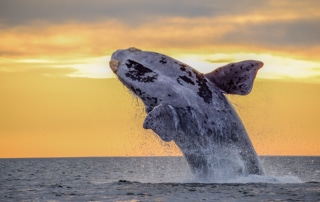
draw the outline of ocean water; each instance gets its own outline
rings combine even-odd
[[[109,158],[51,158],[29,159],[0,159],[0,202],[11,201],[320,201],[320,157],[260,157],[266,176],[250,176],[223,182],[215,182],[214,180],[200,181],[193,177],[183,157],[139,157]]]

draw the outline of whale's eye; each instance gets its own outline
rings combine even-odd
[[[150,82],[154,82],[154,80],[156,80],[158,76],[158,74],[150,69],[135,61],[128,59],[126,65],[127,66],[129,71],[125,74],[127,77],[132,79],[132,80],[146,83]]]

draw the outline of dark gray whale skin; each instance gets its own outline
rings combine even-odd
[[[143,127],[147,129],[152,129],[164,141],[174,141],[181,150],[190,167],[191,171],[198,177],[204,179],[229,179],[241,176],[254,175],[262,175],[263,171],[258,158],[245,129],[239,117],[225,96],[226,93],[244,95],[248,94],[251,90],[257,71],[263,66],[262,62],[251,60],[228,64],[207,74],[203,74],[189,66],[170,57],[158,53],[145,51],[133,48],[119,50],[113,53],[110,62],[110,67],[124,85],[141,99],[145,105],[147,114]]]

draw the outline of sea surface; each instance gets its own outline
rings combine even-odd
[[[320,201],[320,157],[260,157],[266,176],[250,176],[232,180],[217,182],[213,180],[200,181],[191,174],[183,157],[117,157],[113,158],[105,157],[101,158],[50,158],[28,159],[0,159],[0,201],[89,201]]]

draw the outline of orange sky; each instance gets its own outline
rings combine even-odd
[[[259,155],[320,155],[320,126],[318,122],[320,91],[320,15],[317,9],[318,1],[271,1],[255,3],[245,0],[241,6],[231,2],[205,1],[200,5],[192,2],[179,0],[174,3],[170,1],[95,1],[71,0],[66,3],[60,0],[44,3],[39,0],[33,0],[27,4],[20,0],[0,3],[0,141],[0,158],[21,157],[104,156],[180,155],[179,149],[173,144],[164,143],[150,131],[143,130],[142,125],[145,115],[142,105],[115,79],[108,66],[108,61],[112,52],[119,49],[135,46],[145,50],[157,51],[169,55],[189,64],[205,73],[227,63],[247,59],[262,60],[266,64],[259,74],[252,93],[247,96],[228,96],[241,116],[253,143]]]

